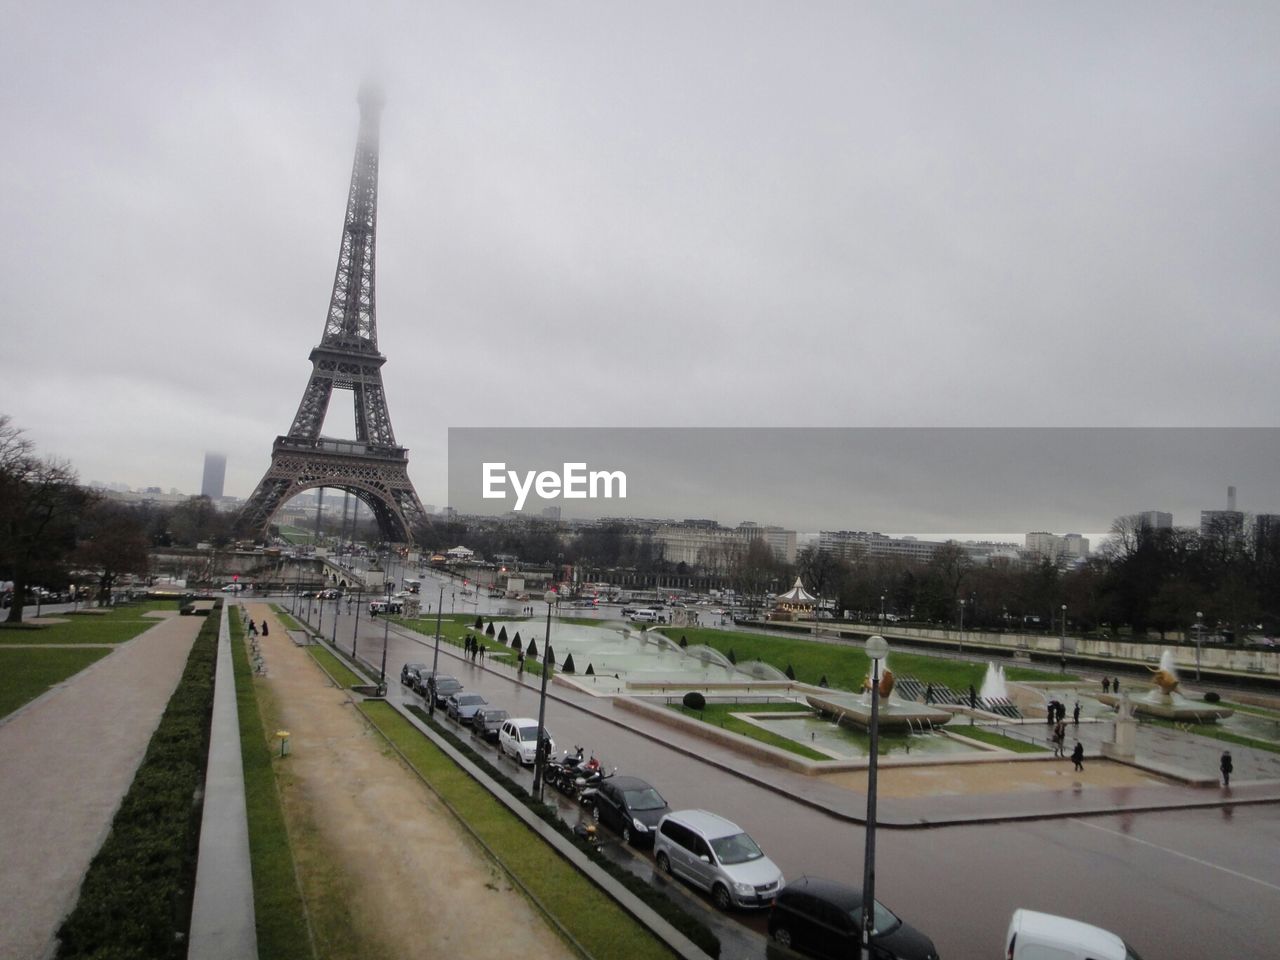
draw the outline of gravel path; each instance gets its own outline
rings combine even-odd
[[[281,792],[289,816],[301,818],[317,852],[295,849],[303,875],[304,894],[308,894],[307,869],[336,870],[359,942],[355,944],[318,944],[321,955],[380,956],[403,958],[520,957],[524,960],[566,960],[576,956],[432,794],[361,719],[346,692],[334,688],[306,651],[295,645],[264,603],[246,604],[254,621],[271,620],[270,636],[260,641],[267,667],[266,683],[279,711],[279,721],[291,734],[291,753]]]

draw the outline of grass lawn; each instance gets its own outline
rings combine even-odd
[[[687,716],[747,737],[774,747],[780,748],[812,760],[831,760],[831,757],[795,741],[759,727],[731,714],[746,712],[811,712],[803,705],[792,703],[742,703],[708,703],[703,711],[689,710],[679,703],[672,703],[670,708]]]
[[[1280,711],[1273,710],[1250,704],[1244,704],[1223,700],[1220,705],[1224,707],[1228,707],[1239,712],[1261,717],[1280,720]]]
[[[304,903],[301,896],[272,763],[272,752],[265,733],[243,637],[243,628],[239,617],[231,615],[232,646],[249,830],[258,952],[260,957],[275,960],[314,960]]]
[[[349,688],[363,682],[341,660],[328,650],[318,645],[311,645],[306,648],[308,653],[338,682],[345,688]]]
[[[75,613],[66,615],[66,622],[33,627],[11,628],[0,627],[0,644],[44,644],[119,643],[131,639],[159,622],[158,618],[144,616],[148,611],[178,609],[175,601],[149,601],[143,603],[123,605],[101,613]]]
[[[961,736],[976,740],[1017,753],[1049,753],[1047,749],[1037,745],[1005,736],[983,726],[973,725],[971,726],[955,727],[953,732]]]
[[[668,948],[551,848],[477,782],[384,702],[364,702],[360,708],[401,751],[462,820],[496,853],[506,867],[554,914],[559,922],[595,957],[623,957],[633,960],[649,958],[668,960],[673,956]]]
[[[860,647],[795,638],[743,633],[716,629],[687,627],[665,627],[661,632],[678,643],[682,636],[691,644],[705,644],[726,655],[733,651],[735,661],[761,660],[784,671],[790,664],[798,681],[817,684],[824,675],[831,687],[846,690],[859,690],[869,671],[869,661]],[[913,676],[925,683],[944,684],[958,691],[966,690],[970,684],[980,687],[986,671],[986,663],[959,661],[891,650],[887,662],[895,674]],[[1007,680],[1046,680],[1067,681],[1075,679],[1072,675],[1011,666],[1006,669]]]
[[[1280,754],[1280,745],[1274,742],[1252,738],[1233,733],[1222,728],[1216,723],[1191,723],[1179,722],[1151,716],[1142,716],[1141,722],[1203,736],[1224,742]]]
[[[278,604],[272,603],[270,605],[281,625],[287,630],[304,630],[302,626],[297,620]]]
[[[56,684],[72,676],[113,651],[105,648],[59,649],[4,648],[0,645],[0,716],[5,716],[39,696]]]

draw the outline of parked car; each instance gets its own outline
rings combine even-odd
[[[449,697],[462,691],[464,687],[462,683],[453,677],[439,674],[435,674],[427,681],[425,697],[434,699],[434,707],[439,708],[444,708]]]
[[[533,764],[536,760],[538,741],[538,727],[536,719],[528,718],[507,718],[500,728],[498,741],[501,751],[523,764]],[[551,736],[544,726],[543,733],[549,740]],[[550,740],[550,751],[554,751],[554,739]]]
[[[408,685],[411,689],[415,688],[421,671],[427,670],[426,665],[421,663],[409,663],[402,666],[400,681],[402,685]]]
[[[478,736],[485,740],[498,743],[501,726],[510,716],[507,710],[491,706],[486,706],[475,713],[471,721],[473,735]]]
[[[410,684],[411,689],[423,697],[427,697],[428,685],[434,675],[434,671],[423,665]]]
[[[770,915],[768,929],[770,936],[781,945],[818,957],[838,958],[858,955],[861,941],[862,893],[859,889],[840,882],[813,877],[804,877],[787,884],[777,896]],[[874,904],[873,929],[870,940],[874,956],[886,960],[937,960],[938,954],[930,938],[900,919],[877,900]]]
[[[658,825],[664,815],[670,812],[670,807],[656,789],[642,779],[629,776],[615,776],[601,781],[598,788],[593,813],[594,819],[619,833],[624,843],[638,845],[652,845]]]
[[[661,871],[680,877],[710,893],[717,907],[724,911],[736,906],[747,908],[769,906],[785,882],[781,871],[763,852],[749,835],[733,822],[704,810],[684,810],[667,814],[661,820],[655,840],[655,862]]]
[[[449,696],[445,704],[447,716],[451,719],[464,723],[469,723],[476,712],[486,706],[488,702],[483,696],[477,693],[460,692]]]
[[[1008,960],[1032,960],[1043,957],[1052,957],[1056,960],[1141,960],[1138,954],[1120,937],[1104,929],[1071,919],[1024,909],[1016,909],[1012,917],[1005,939]]]

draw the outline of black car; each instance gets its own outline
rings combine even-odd
[[[434,675],[434,671],[423,665],[416,675],[410,682],[410,686],[413,691],[425,697],[430,681]]]
[[[619,833],[624,843],[636,845],[652,845],[659,821],[671,808],[654,787],[639,778],[627,776],[614,776],[600,782],[593,812],[594,819]]]
[[[421,671],[425,671],[427,668],[425,664],[417,663],[408,663],[403,666],[401,671],[400,680],[401,684],[415,688]]]
[[[431,677],[427,683],[427,692],[423,695],[429,698],[434,697],[434,705],[438,708],[444,708],[448,698],[464,689],[463,684],[454,677],[436,674]]]
[[[477,712],[472,719],[473,734],[491,742],[497,742],[502,723],[510,717],[510,713],[504,709],[488,706]]]
[[[788,883],[777,895],[770,915],[768,927],[770,936],[780,944],[819,957],[839,957],[858,956],[863,895],[860,890],[839,882],[812,877],[802,877]],[[937,960],[938,952],[929,938],[903,921],[877,901],[874,905],[873,931],[870,939],[873,955],[884,960]]]

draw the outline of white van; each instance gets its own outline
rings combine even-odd
[[[628,616],[632,622],[645,623],[651,623],[658,622],[659,616],[657,611],[652,609],[643,608],[632,611]]]
[[[1006,960],[1141,960],[1138,954],[1118,936],[1103,929],[1075,920],[1019,908],[1013,914],[1006,937]]]

